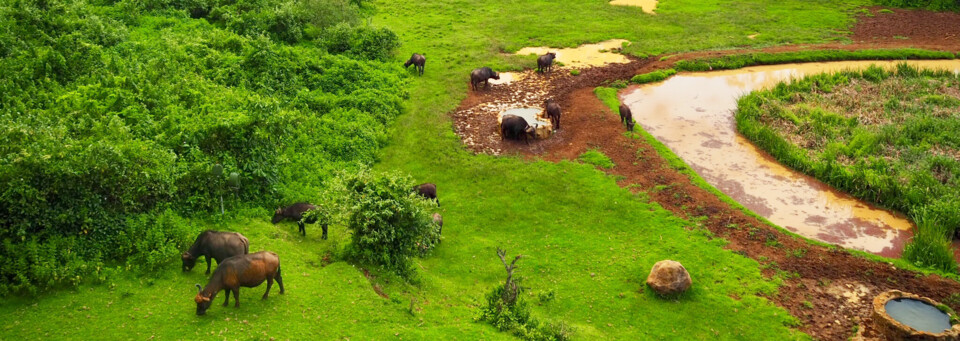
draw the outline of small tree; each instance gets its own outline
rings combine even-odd
[[[364,169],[352,174],[343,174],[335,178],[329,187],[334,193],[331,197],[342,213],[346,225],[353,233],[350,254],[359,261],[374,264],[395,272],[404,277],[409,276],[411,269],[411,257],[429,252],[439,239],[439,233],[432,221],[428,208],[432,205],[411,190],[416,183],[409,177],[394,173],[377,173]]]
[[[505,250],[498,248],[497,250],[497,254],[504,266],[507,273],[507,277],[505,281],[504,288],[502,295],[502,299],[505,305],[511,307],[515,305],[519,291],[518,285],[513,280],[513,272],[516,268],[516,263],[523,255],[517,255],[509,265],[507,263]]]

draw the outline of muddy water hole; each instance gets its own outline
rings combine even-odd
[[[617,115],[599,101],[592,91],[596,87],[669,66],[653,57],[642,60],[629,59],[625,62],[582,68],[577,76],[571,75],[569,65],[543,75],[530,71],[517,73],[511,82],[470,94],[452,114],[455,129],[468,149],[478,153],[516,155],[526,158],[551,161],[574,160],[589,148],[598,148],[618,166],[605,171],[618,178],[618,184],[644,193],[665,208],[684,218],[706,217],[701,224],[715,235],[729,241],[728,249],[759,261],[766,276],[781,276],[783,283],[778,293],[767,298],[786,309],[802,322],[800,329],[817,339],[846,339],[852,336],[857,325],[865,339],[877,338],[871,329],[871,298],[884,290],[896,289],[915,293],[942,301],[960,290],[960,283],[934,275],[924,275],[897,268],[894,264],[869,260],[836,247],[819,246],[775,228],[728,204],[710,192],[693,184],[687,175],[674,168],[645,140],[627,137]],[[901,216],[880,210],[835,191],[810,178],[797,175],[795,181],[813,191],[803,196],[812,206],[801,220],[806,224],[778,223],[791,231],[809,237],[890,256],[898,254],[903,241],[909,237],[910,223]],[[527,144],[501,140],[497,131],[497,116],[506,109],[522,107],[543,107],[543,100],[554,98],[563,108],[563,127],[548,138]],[[685,102],[674,107],[689,114],[715,115],[708,124],[725,128],[731,145],[738,143],[732,129],[732,111],[708,111],[706,107]],[[744,80],[728,80],[719,72],[712,82],[725,83],[750,83],[750,90],[799,75],[791,71],[782,70],[773,76],[739,70]],[[791,179],[777,163],[754,149],[752,156],[769,181]],[[784,199],[789,203],[800,194],[786,191],[787,198],[767,199],[759,204],[776,207]],[[736,96],[749,90],[740,89],[719,98],[735,105]],[[685,142],[694,145],[716,145],[711,139],[692,133],[700,142]],[[655,130],[646,126],[638,107],[634,112],[640,126],[656,135]],[[710,181],[703,167],[685,159],[701,176]],[[630,94],[643,88],[631,88],[620,92],[628,103]],[[671,79],[681,79],[699,74],[682,73]],[[824,213],[822,207],[847,206]],[[960,305],[948,300],[947,304],[956,310]],[[842,224],[842,228],[831,230],[831,224]],[[712,52],[709,56],[740,51]],[[753,184],[739,185],[746,191]],[[772,51],[790,51],[779,46]],[[705,153],[723,154],[709,150]]]

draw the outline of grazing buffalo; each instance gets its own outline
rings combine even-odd
[[[508,115],[503,117],[501,124],[501,138],[504,139],[508,138],[515,139],[522,139],[529,145],[529,138],[535,138],[536,131],[534,127],[529,125],[526,120],[521,117],[512,115]]]
[[[619,105],[619,110],[621,121],[621,123],[626,125],[628,131],[633,131],[634,126],[635,122],[634,122],[630,108],[624,104]]]
[[[414,187],[414,191],[419,195],[427,199],[434,200],[437,204],[439,208],[440,206],[439,200],[437,194],[437,186],[432,183],[424,183]]]
[[[205,257],[207,264],[206,274],[210,274],[212,260],[215,259],[219,267],[224,260],[230,257],[247,254],[249,250],[249,240],[240,233],[232,232],[224,232],[208,230],[198,235],[194,243],[187,251],[182,254],[183,271],[190,271],[195,265],[196,260],[201,256]]]
[[[556,53],[550,51],[549,53],[539,56],[537,61],[538,67],[538,71],[542,73],[545,72],[552,71],[553,62],[556,57]]]
[[[442,234],[443,221],[442,216],[438,213],[434,213],[432,217],[433,219],[433,223],[438,226],[438,234]]]
[[[476,92],[478,84],[482,82],[485,83],[485,87],[489,87],[489,79],[500,80],[499,74],[488,67],[484,67],[482,68],[478,68],[473,70],[470,75],[472,88]]]
[[[416,70],[418,71],[419,75],[422,75],[424,71],[425,61],[425,57],[418,53],[414,53],[407,62],[404,63],[404,67],[407,68],[411,65],[414,65]]]
[[[284,294],[284,287],[282,281],[279,257],[274,252],[262,251],[256,253],[232,257],[225,260],[216,270],[205,287],[195,284],[199,291],[194,300],[197,304],[197,315],[204,315],[206,311],[211,305],[217,294],[222,290],[227,291],[223,306],[228,306],[231,291],[235,300],[235,307],[239,307],[239,287],[257,287],[266,280],[267,287],[262,299],[267,299],[274,280],[279,284],[280,294]]]
[[[296,203],[285,208],[277,208],[271,222],[276,224],[286,219],[288,220],[297,221],[299,229],[298,232],[301,232],[304,237],[305,235],[305,228],[304,224],[311,224],[316,223],[316,217],[309,217],[304,219],[304,213],[316,209],[316,206],[308,203]],[[322,239],[325,240],[327,239],[328,224],[322,224]]]
[[[548,99],[545,103],[547,116],[548,116],[550,120],[554,130],[560,130],[560,122],[561,110],[559,105],[552,99]]]

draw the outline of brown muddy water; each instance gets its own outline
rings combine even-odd
[[[597,66],[601,66],[614,63],[628,63],[629,59],[622,54],[611,52],[611,50],[622,48],[624,43],[629,43],[629,41],[621,39],[613,39],[593,44],[585,44],[572,48],[529,47],[526,47],[515,53],[518,55],[527,55],[532,54],[541,55],[551,52],[556,52],[556,57],[555,61],[562,63],[565,68],[581,68]]]
[[[640,7],[644,12],[648,13],[653,14],[658,2],[657,0],[613,0],[609,2],[612,5],[631,6]]]
[[[893,68],[898,62],[852,61],[846,62],[812,63],[753,67],[737,70],[680,74],[662,82],[627,88],[620,93],[621,101],[631,107],[636,122],[680,157],[710,184],[751,210],[778,225],[803,236],[844,247],[862,250],[889,257],[898,257],[911,234],[912,223],[901,215],[880,209],[836,190],[815,179],[781,165],[736,132],[734,117],[737,98],[751,91],[770,87],[780,82],[816,73],[865,68],[872,64]],[[909,61],[913,66],[960,71],[960,60],[941,61]]]

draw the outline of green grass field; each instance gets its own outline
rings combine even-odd
[[[238,219],[220,223],[193,221],[196,229],[210,228],[240,231],[251,240],[251,251],[272,250],[280,255],[288,292],[260,302],[264,287],[241,290],[241,308],[215,306],[203,317],[194,316],[194,283],[206,283],[201,271],[181,273],[177,259],[156,274],[118,276],[102,284],[26,298],[5,298],[0,305],[0,315],[6,322],[0,329],[0,339],[181,339],[185,338],[250,339],[512,339],[510,335],[473,321],[483,297],[505,277],[494,250],[501,246],[511,254],[524,254],[517,274],[524,278],[534,315],[543,320],[562,321],[574,327],[573,339],[700,339],[761,340],[806,338],[794,329],[797,320],[756,294],[775,294],[778,279],[763,278],[757,262],[723,249],[724,240],[710,238],[707,232],[624,189],[592,165],[575,162],[551,163],[472,154],[463,149],[447,115],[466,94],[468,70],[485,64],[501,70],[533,66],[530,58],[501,55],[525,46],[570,46],[617,37],[635,42],[627,51],[637,55],[682,51],[842,40],[854,9],[864,1],[663,1],[656,16],[642,14],[638,8],[608,6],[605,1],[403,1],[376,1],[373,23],[395,30],[403,43],[394,60],[400,64],[414,51],[427,56],[425,76],[411,79],[406,110],[391,127],[389,142],[374,168],[407,172],[419,180],[438,184],[445,224],[444,239],[432,255],[418,261],[416,281],[407,282],[371,269],[389,299],[378,296],[360,269],[338,258],[349,239],[342,227],[332,226],[330,241],[319,241],[319,229],[308,225],[308,238],[300,238],[293,223],[272,226],[266,208],[241,212]],[[691,273],[694,288],[675,301],[658,298],[642,284],[654,262],[664,259],[680,260]],[[551,293],[556,298],[542,303],[537,296]],[[334,262],[321,268],[325,254],[331,254]],[[755,41],[746,37],[760,32]]]

